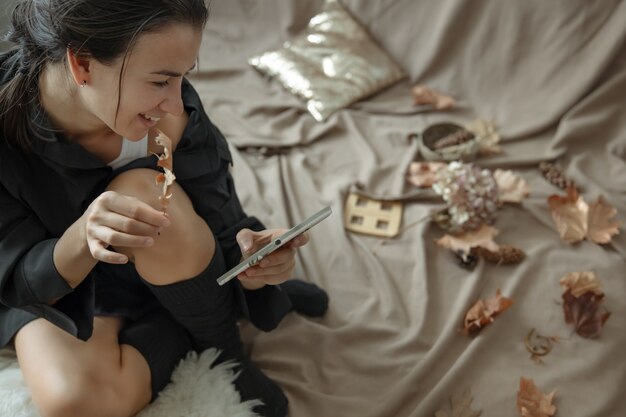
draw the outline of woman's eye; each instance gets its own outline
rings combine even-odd
[[[162,82],[152,82],[152,84],[158,87],[164,87],[168,85],[168,81],[164,81]]]

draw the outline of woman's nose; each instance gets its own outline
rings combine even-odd
[[[172,90],[161,104],[160,107],[162,111],[169,113],[175,116],[180,116],[184,110],[184,106],[182,98],[182,91],[180,85],[176,86],[178,87],[172,89]]]

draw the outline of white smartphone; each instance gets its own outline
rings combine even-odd
[[[251,255],[236,266],[218,278],[217,282],[220,286],[225,284],[249,268],[262,260],[262,259],[308,230],[329,216],[332,212],[331,207],[325,207],[302,222],[290,229],[282,235],[276,238]]]

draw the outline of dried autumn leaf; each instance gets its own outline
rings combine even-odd
[[[552,349],[552,343],[558,342],[559,338],[556,336],[545,336],[535,333],[534,327],[528,334],[525,338],[525,346],[528,352],[531,353],[531,359],[539,364],[543,363],[543,357],[550,353]]]
[[[164,172],[157,174],[155,180],[157,185],[162,184],[162,191],[159,200],[162,205],[163,212],[165,212],[169,203],[169,199],[171,198],[171,194],[169,190],[175,179],[175,176],[172,171],[173,170],[172,145],[172,140],[159,130],[157,130],[157,135],[155,138],[155,143],[163,148],[163,153],[156,155],[158,159],[157,166],[161,167]]]
[[[421,188],[430,188],[436,181],[438,172],[446,167],[447,164],[439,162],[412,162],[409,166],[407,172],[407,180],[414,185]]]
[[[471,404],[473,400],[470,390],[466,389],[462,395],[458,397],[451,397],[450,401],[451,415],[441,409],[435,413],[435,417],[479,417],[482,412],[480,411],[476,411],[471,409]]]
[[[496,169],[494,172],[494,177],[498,186],[499,194],[499,198],[501,202],[506,202],[519,203],[530,194],[530,189],[526,181],[521,177],[516,175],[510,170],[506,170]]]
[[[451,97],[436,91],[424,85],[415,85],[411,90],[411,94],[413,99],[414,105],[432,105],[439,110],[452,109],[455,105],[455,100]]]
[[[590,292],[596,295],[604,295],[601,283],[594,272],[590,271],[583,271],[581,272],[575,272],[568,274],[560,279],[560,285],[564,286],[566,290],[569,289],[574,297],[579,297],[585,293]]]
[[[464,334],[472,336],[478,333],[481,329],[494,321],[495,317],[507,309],[513,304],[513,300],[502,296],[498,288],[494,297],[484,300],[478,300],[468,311],[464,319],[464,325],[462,330]]]
[[[598,244],[605,244],[610,242],[613,235],[618,234],[621,222],[612,220],[617,213],[616,209],[604,201],[601,196],[589,206],[574,187],[567,187],[567,196],[551,195],[548,199],[549,207],[561,238],[570,243],[576,243],[586,238]]]
[[[570,243],[575,243],[584,239],[587,233],[587,220],[588,206],[578,192],[574,187],[568,187],[566,196],[554,195],[549,196],[548,203],[553,219],[557,227],[557,231],[563,240]]]
[[[483,224],[477,230],[466,232],[456,235],[445,235],[436,241],[437,244],[443,247],[451,250],[455,253],[467,256],[470,254],[472,248],[477,247],[481,247],[496,252],[499,250],[499,246],[495,243],[493,239],[499,232],[497,229],[491,226]]]
[[[553,416],[556,412],[556,408],[552,403],[556,392],[554,391],[547,395],[543,394],[535,385],[532,379],[527,379],[523,377],[520,380],[520,386],[517,398],[517,406],[521,416],[524,417],[548,417]]]
[[[595,338],[599,336],[603,326],[611,315],[604,307],[602,303],[604,294],[598,295],[591,292],[587,292],[582,295],[577,297],[572,294],[571,290],[568,289],[562,296],[563,300],[563,306],[566,323],[573,325],[576,333],[585,338]]]
[[[479,146],[479,153],[483,155],[491,155],[500,154],[502,151],[499,144],[500,140],[500,136],[494,123],[481,119],[477,119],[465,128],[473,133]]]
[[[612,206],[604,201],[604,199],[600,195],[597,200],[589,206],[587,228],[587,239],[599,244],[605,244],[610,242],[613,235],[618,234],[621,222],[612,220],[613,217],[617,214],[617,210]]]

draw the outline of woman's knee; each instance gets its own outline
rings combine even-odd
[[[150,376],[147,367],[136,366],[137,359],[124,355],[116,337],[119,327],[113,318],[95,317],[93,336],[86,342],[77,339],[44,319],[37,319],[24,326],[18,333],[15,339],[15,346],[19,364],[34,401],[43,417],[57,417],[88,416],[92,417],[123,416],[130,416],[137,412],[139,406],[147,404],[150,398]]]
[[[103,417],[115,415],[115,411],[111,409],[114,404],[120,404],[119,398],[115,398],[115,392],[113,384],[106,384],[89,369],[69,370],[56,368],[53,366],[42,370],[40,383],[31,388],[33,399],[39,410],[42,417],[80,417],[84,416]]]
[[[139,248],[114,248],[130,256],[134,260],[137,270],[143,278],[155,284],[167,284],[195,276],[204,270],[213,257],[215,250],[215,242],[212,232],[206,223],[194,210],[193,204],[185,192],[178,184],[174,183],[170,188],[171,196],[166,211],[172,223],[155,238],[154,246]],[[155,179],[157,172],[149,169],[136,169],[127,171],[117,176],[109,185],[107,189],[140,199],[155,208],[161,210],[162,206],[158,198],[161,192],[161,188],[156,186]]]

